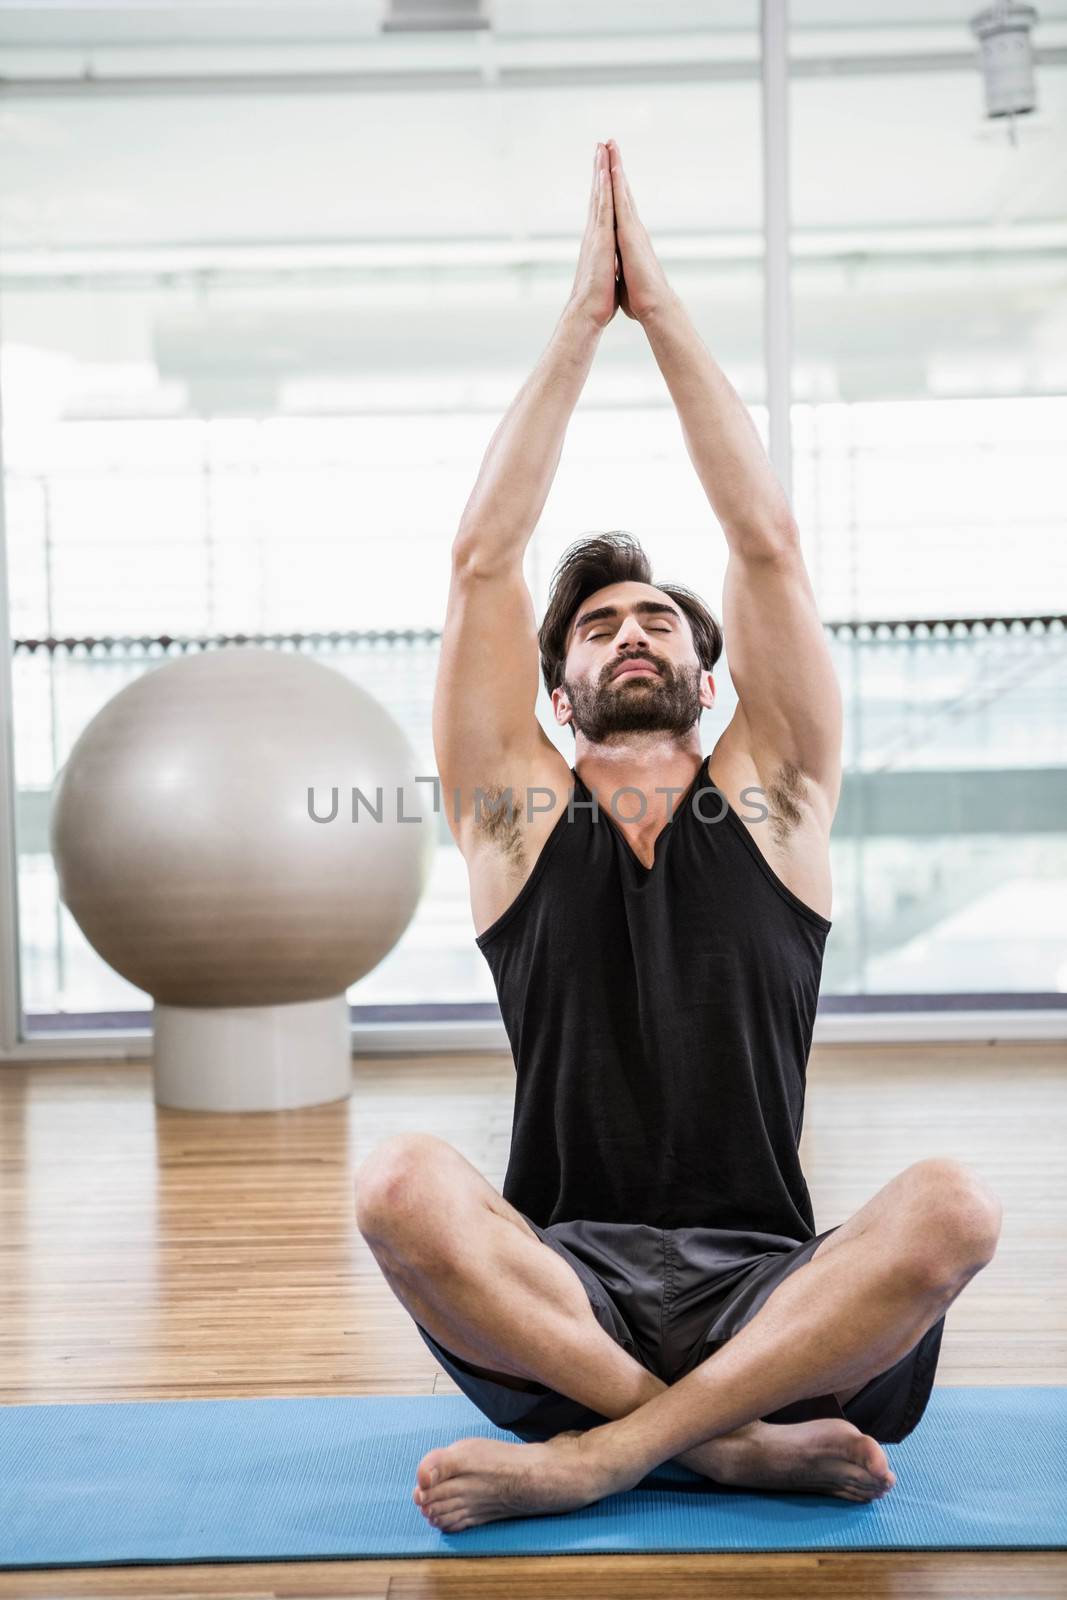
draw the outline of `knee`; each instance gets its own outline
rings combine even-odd
[[[926,1274],[943,1283],[978,1272],[993,1259],[1001,1232],[1002,1206],[998,1196],[973,1168],[952,1158],[934,1157],[918,1161],[908,1171],[916,1203],[914,1237],[917,1262]]]
[[[364,1236],[382,1237],[417,1222],[420,1208],[427,1192],[425,1180],[451,1148],[445,1141],[432,1134],[418,1132],[394,1135],[380,1142],[357,1170],[355,1184],[355,1207],[357,1227]]]

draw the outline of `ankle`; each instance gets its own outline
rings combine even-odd
[[[629,1449],[622,1435],[626,1427],[625,1418],[620,1418],[584,1431],[579,1442],[587,1463],[591,1480],[599,1485],[601,1498],[633,1488],[652,1470],[652,1465],[642,1461],[639,1453]]]
[[[742,1450],[748,1451],[766,1442],[766,1431],[769,1425],[758,1419],[730,1432],[702,1442],[673,1459],[692,1470],[705,1473],[713,1472],[716,1466],[722,1467]]]

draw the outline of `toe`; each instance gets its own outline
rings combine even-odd
[[[476,1487],[476,1483],[469,1476],[457,1475],[437,1484],[435,1488],[424,1493],[422,1497],[422,1504],[426,1508],[439,1512],[445,1504],[457,1501],[468,1502],[471,1493]]]
[[[875,1489],[879,1492],[891,1486],[895,1480],[891,1472],[886,1455],[880,1444],[869,1436],[861,1436],[855,1443],[849,1454],[853,1467],[864,1479],[866,1488]]]
[[[863,1435],[865,1449],[863,1464],[870,1473],[877,1478],[884,1479],[891,1474],[887,1455],[879,1442],[872,1437]]]
[[[448,1519],[442,1519],[440,1526],[440,1531],[447,1533],[457,1532],[470,1525],[469,1520],[463,1512],[456,1512],[449,1515]]]
[[[466,1502],[460,1497],[451,1497],[431,1504],[423,1509],[425,1514],[434,1519],[438,1519],[443,1515],[452,1513],[464,1509]]]
[[[857,1498],[866,1501],[872,1498],[875,1492],[875,1486],[868,1478],[856,1476],[848,1480],[848,1488]]]
[[[422,1491],[428,1491],[448,1473],[447,1449],[436,1449],[424,1456],[417,1469],[417,1482]]]
[[[443,1505],[424,1512],[427,1522],[439,1532],[454,1531],[459,1522],[469,1517],[469,1509],[463,1501],[454,1499]]]

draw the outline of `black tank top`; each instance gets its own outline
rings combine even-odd
[[[650,869],[642,864],[609,814],[575,772],[570,797],[513,903],[476,940],[491,969],[517,1073],[510,1156],[502,1191],[504,1198],[541,1226],[575,1219],[726,1230],[743,1256],[814,1238],[814,1212],[799,1160],[806,1074],[829,921],[807,906],[781,882],[708,772],[709,756],[671,810],[669,795],[654,799],[665,821]]]

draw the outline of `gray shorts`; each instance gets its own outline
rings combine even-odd
[[[833,1227],[798,1245],[781,1239],[775,1249],[766,1249],[770,1236],[700,1228],[662,1229],[645,1225],[575,1220],[542,1227],[525,1218],[540,1239],[567,1261],[579,1276],[598,1324],[643,1366],[670,1385],[689,1373],[752,1319],[776,1287],[811,1258],[821,1241],[837,1230]],[[762,1420],[772,1423],[796,1422],[818,1417],[843,1417],[883,1444],[899,1442],[913,1430],[925,1410],[933,1383],[945,1321],[943,1315],[898,1362],[873,1378],[842,1408],[833,1395],[807,1398],[768,1414]],[[491,1422],[528,1442],[543,1441],[561,1431],[597,1427],[610,1419],[545,1386],[530,1381],[520,1390],[480,1377],[470,1365],[448,1352],[416,1321],[419,1334],[454,1382]]]

